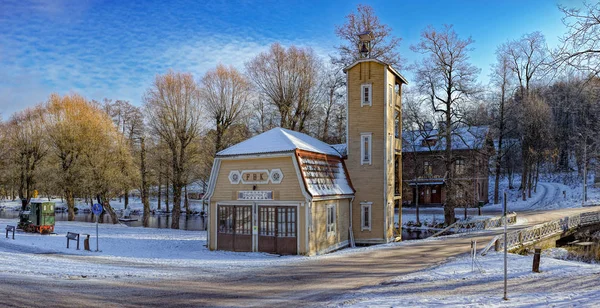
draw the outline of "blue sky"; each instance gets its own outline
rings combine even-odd
[[[481,82],[487,83],[490,64],[495,60],[494,53],[496,46],[503,42],[537,30],[544,34],[550,47],[556,46],[564,30],[556,0],[484,1],[323,1],[207,1],[185,0],[162,1],[38,0],[0,0],[0,112],[5,119],[15,111],[45,101],[51,92],[65,93],[76,91],[91,99],[124,99],[140,106],[144,90],[150,86],[155,75],[164,73],[169,69],[191,72],[198,77],[219,63],[230,64],[242,69],[245,62],[277,40],[285,45],[293,44],[312,47],[316,52],[324,57],[335,52],[333,46],[339,43],[334,33],[335,25],[344,23],[344,17],[360,3],[372,5],[383,23],[390,25],[395,35],[402,38],[400,52],[410,65],[418,57],[409,50],[409,46],[418,42],[421,31],[428,25],[439,27],[444,24],[453,24],[458,34],[464,37],[472,36],[475,41],[472,62],[482,69]],[[581,1],[559,1],[566,6],[581,6]],[[412,73],[403,70],[404,75],[411,81]]]

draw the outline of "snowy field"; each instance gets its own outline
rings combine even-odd
[[[376,286],[361,289],[341,297],[336,305],[355,307],[437,307],[441,306],[464,307],[486,306],[503,307],[574,307],[597,307],[600,300],[600,265],[558,260],[543,254],[540,266],[541,273],[531,272],[533,257],[509,254],[508,265],[508,301],[503,301],[503,254],[493,252],[484,257],[478,256],[476,264],[472,271],[472,259],[468,256],[461,256],[441,265],[419,272],[397,277],[386,283]]]
[[[39,275],[55,277],[66,277],[81,276],[101,278],[121,278],[125,277],[138,278],[159,278],[220,275],[257,267],[263,267],[282,262],[305,259],[304,257],[283,257],[260,253],[237,253],[221,251],[209,251],[206,246],[206,232],[134,227],[128,227],[123,225],[99,224],[99,252],[91,252],[83,250],[83,235],[80,244],[80,250],[75,250],[76,243],[71,240],[70,249],[66,249],[66,232],[72,232],[92,235],[90,239],[90,248],[94,251],[96,247],[95,232],[95,223],[71,222],[56,221],[55,234],[50,235],[16,232],[15,240],[0,238],[0,258],[2,265],[0,272],[7,273]],[[0,219],[0,227],[8,224],[15,225],[15,220]]]

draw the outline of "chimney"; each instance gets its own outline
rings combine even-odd
[[[433,130],[433,124],[430,122],[428,121],[424,123],[424,130],[427,132],[429,132]]]
[[[445,132],[446,128],[446,122],[444,121],[439,121],[438,124],[438,134],[441,134]]]

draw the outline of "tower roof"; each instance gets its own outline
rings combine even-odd
[[[375,62],[385,66],[405,84],[408,84],[408,82],[405,77],[404,77],[398,72],[390,65],[382,61],[375,59],[371,58],[368,58],[364,59],[360,59],[356,61],[350,65],[344,68],[343,71],[346,72],[353,67],[360,63],[367,62]]]
[[[328,144],[302,133],[278,127],[277,127],[228,148],[217,153],[217,156],[225,156],[248,155],[287,152],[294,151],[298,149],[310,152],[341,157],[340,153]]]

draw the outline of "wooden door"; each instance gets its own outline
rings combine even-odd
[[[219,205],[218,210],[218,221],[219,225],[217,231],[217,250],[242,251],[247,252],[252,250],[252,207],[248,205],[236,206],[238,205]]]
[[[441,187],[440,185],[436,185],[432,187],[431,192],[431,203],[436,204],[440,204],[441,202]]]
[[[259,206],[259,224],[258,247],[258,251],[270,253],[275,253],[284,255],[293,254],[297,254],[297,208],[286,206]]]

